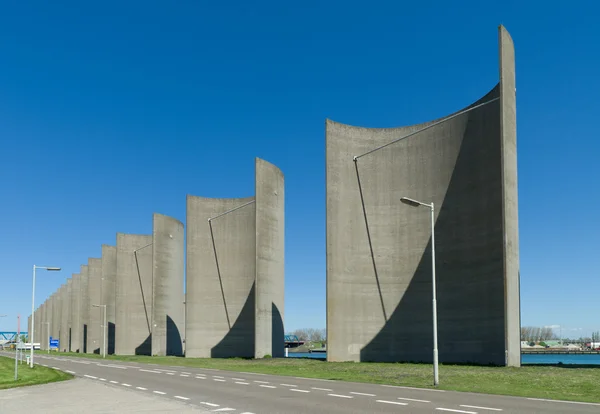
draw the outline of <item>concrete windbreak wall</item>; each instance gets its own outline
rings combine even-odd
[[[53,316],[53,295],[50,295],[47,299],[45,303],[45,322],[49,322],[49,325],[47,325],[47,335],[52,336]]]
[[[80,288],[80,274],[72,274],[71,293],[71,314],[70,318],[71,334],[70,336],[71,340],[71,352],[81,352],[81,329],[80,306],[81,295]]]
[[[283,334],[283,282],[284,278],[283,259],[283,218],[284,204],[283,175],[276,167],[262,160],[256,159],[256,197],[219,199],[187,196],[186,240],[187,244],[186,313],[186,357],[262,357],[266,355],[282,355],[284,351]]]
[[[435,205],[436,258],[438,313],[439,357],[441,362],[462,362],[518,365],[519,330],[518,257],[516,166],[514,108],[514,91],[501,83],[467,110],[430,123],[397,128],[362,128],[326,121],[327,204],[327,305],[328,361],[432,361],[432,329],[431,240],[430,209],[402,204],[400,198],[407,197]],[[514,65],[512,44],[506,31],[501,27],[501,72],[514,83]],[[384,146],[402,137],[406,139]]]
[[[152,236],[117,233],[117,256],[115,325],[115,353],[119,355],[151,355],[151,329],[152,303]]]
[[[90,300],[89,295],[88,265],[81,265],[80,268],[80,334],[79,338],[80,346],[80,353],[91,353],[87,346],[88,341],[89,319],[89,306]]]
[[[61,298],[61,286],[53,295],[53,311],[52,318],[53,322],[51,327],[52,337],[55,339],[59,339],[60,333],[60,325],[62,305]]]
[[[101,259],[97,258],[88,258],[88,290],[89,302],[87,302],[89,319],[88,318],[87,339],[87,353],[99,353],[101,344],[101,334],[102,308],[92,306],[100,304],[101,298],[102,270],[102,266]]]
[[[61,299],[62,305],[60,327],[60,350],[64,352],[70,351],[70,327],[71,305],[71,297],[72,279],[69,278],[63,286],[61,295],[62,297]]]
[[[183,355],[184,311],[184,228],[183,223],[173,218],[159,214],[153,214],[153,240],[151,249],[153,262],[152,293],[152,354],[157,356],[174,355],[179,356]]]
[[[106,335],[106,354],[114,354],[115,344],[115,290],[116,292],[117,252],[116,247],[107,245],[102,245],[102,274],[101,295],[100,304],[106,306],[106,326],[102,328],[102,335]],[[104,338],[100,338],[102,346],[104,347]],[[101,312],[105,312],[103,308],[100,308]],[[101,314],[103,324],[104,315]],[[101,347],[100,352],[103,353],[103,348]]]

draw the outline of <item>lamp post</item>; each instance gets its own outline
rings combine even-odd
[[[50,322],[43,322],[43,324],[47,325],[47,352],[49,355],[50,351]]]
[[[431,245],[432,267],[432,299],[433,321],[433,364],[434,386],[439,386],[438,348],[437,310],[436,293],[436,277],[435,254],[435,216],[434,203],[428,204],[406,197],[402,197],[401,201],[406,204],[413,207],[429,207],[431,214]]]
[[[36,269],[44,269],[48,271],[59,271],[62,269],[58,267],[51,267],[39,266],[33,265],[33,271],[32,294],[32,299],[31,322],[31,341],[32,347],[31,345],[30,363],[30,367],[33,368],[34,348],[33,344],[34,342],[34,318],[35,318],[34,314],[35,308],[34,310],[35,296],[35,287]]]
[[[94,304],[91,306],[96,307],[103,308],[103,325],[100,326],[103,328],[103,358],[107,357],[106,356],[106,324],[107,326],[106,319],[106,304],[102,305]]]

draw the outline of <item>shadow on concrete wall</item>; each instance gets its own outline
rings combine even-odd
[[[234,357],[253,358],[255,350],[255,284],[253,284],[245,303],[238,317],[229,331],[223,339],[215,346],[211,350],[211,357],[216,358],[225,358]]]
[[[71,352],[72,340],[72,335],[71,333],[72,331],[70,327],[68,330],[68,348],[67,348],[69,352]]]
[[[183,356],[183,351],[182,340],[181,335],[177,326],[170,316],[166,315],[166,356]]]
[[[467,122],[460,149],[447,191],[435,225],[438,310],[438,345],[440,362],[454,363],[501,364],[505,362],[502,214],[499,121],[497,114],[499,110],[498,103],[489,104],[488,113],[482,118],[475,112],[470,114],[474,119]],[[418,266],[400,302],[381,330],[361,351],[361,361],[397,361],[432,362],[433,356],[431,239],[430,238]],[[429,211],[422,207],[422,226],[429,226]],[[375,263],[377,243],[375,238],[371,252]],[[485,134],[495,134],[482,145]],[[399,203],[398,208],[412,208]]]
[[[273,302],[272,305],[272,357],[285,357],[285,349],[284,326],[282,318],[278,308]]]
[[[150,334],[139,346],[135,348],[135,355],[145,355],[149,356],[151,355],[151,351],[152,335]]]
[[[114,354],[115,350],[115,323],[109,322],[108,324],[108,328],[107,349],[107,353],[110,354]]]
[[[83,324],[83,343],[81,347],[83,353],[87,353],[87,335],[88,337],[87,330],[87,324]]]

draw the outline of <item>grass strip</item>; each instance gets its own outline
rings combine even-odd
[[[18,379],[14,381],[14,369],[15,363],[14,358],[0,356],[0,390],[10,388],[49,383],[53,382],[66,380],[72,378],[71,374],[37,365],[30,369],[25,363],[18,365]]]

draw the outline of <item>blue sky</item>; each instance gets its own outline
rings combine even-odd
[[[519,200],[521,255],[522,318],[523,325],[561,325],[574,335],[600,329],[598,314],[600,283],[597,264],[598,236],[599,171],[597,164],[600,142],[594,122],[600,112],[600,35],[596,27],[600,7],[592,2],[485,2],[477,1],[367,2],[331,1],[279,2],[134,1],[101,3],[24,1],[4,3],[0,23],[0,195],[1,236],[0,305],[0,330],[14,330],[17,312],[26,319],[31,307],[31,265],[62,265],[62,273],[38,273],[36,307],[90,257],[99,257],[101,243],[115,244],[115,232],[149,233],[153,211],[185,219],[185,196],[232,197],[252,195],[255,155],[277,164],[286,175],[286,330],[305,327],[325,327],[325,216],[324,123],[326,118],[360,126],[387,127],[425,122],[462,108],[487,92],[498,80],[497,25],[504,24],[515,39],[517,62]]]

